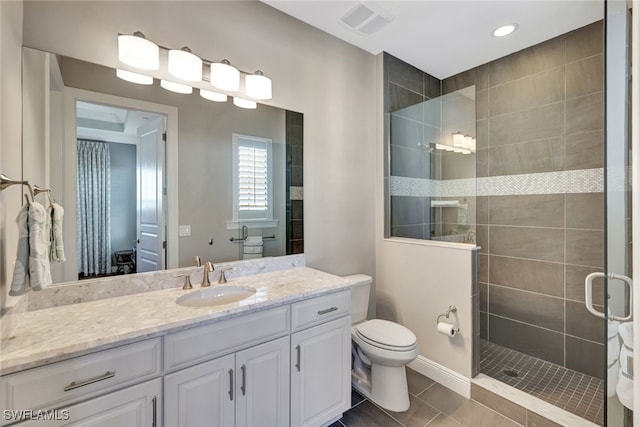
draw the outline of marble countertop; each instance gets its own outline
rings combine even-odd
[[[0,376],[119,345],[166,334],[187,328],[217,321],[321,295],[349,289],[353,283],[346,279],[306,267],[300,267],[228,280],[227,285],[242,285],[256,288],[256,294],[242,301],[210,307],[199,308],[182,306],[174,303],[178,297],[201,289],[195,283],[193,290],[185,291],[181,287],[49,308],[25,313],[9,339],[5,341],[0,353]],[[211,286],[226,286],[215,283]]]

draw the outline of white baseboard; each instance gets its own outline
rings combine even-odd
[[[471,380],[460,374],[423,356],[418,356],[415,360],[408,364],[409,367],[423,375],[428,377],[444,386],[468,399],[470,398]]]

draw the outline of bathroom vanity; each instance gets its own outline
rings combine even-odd
[[[304,267],[228,280],[229,284],[255,287],[255,295],[237,302],[209,307],[187,307],[176,304],[176,299],[188,292],[199,292],[197,285],[190,291],[174,288],[56,307],[25,313],[11,340],[5,342],[0,359],[0,406],[9,410],[30,410],[34,419],[17,424],[21,426],[42,425],[60,426],[72,423],[106,426],[317,426],[329,424],[350,407],[351,284],[349,280]],[[13,425],[17,413],[4,411],[0,426]],[[43,424],[42,416],[57,419]]]

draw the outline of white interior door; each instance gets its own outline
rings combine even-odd
[[[157,271],[163,269],[165,265],[164,253],[165,235],[163,204],[163,183],[165,152],[164,142],[165,118],[158,118],[153,120],[147,125],[138,128],[137,167],[137,183],[138,187],[137,196],[137,239],[136,266],[137,272]]]

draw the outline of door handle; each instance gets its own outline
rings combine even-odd
[[[297,356],[296,367],[298,372],[302,371],[301,370],[301,347],[302,346],[298,345],[296,347]]]
[[[633,283],[632,279],[624,275],[612,273],[595,272],[588,275],[585,279],[585,306],[589,312],[598,317],[605,319],[621,321],[623,322],[632,320],[633,316],[632,309],[630,304],[633,299]],[[604,313],[597,310],[593,307],[593,280],[596,278],[605,278],[609,280],[619,280],[629,287],[629,308],[627,316],[618,316],[612,315],[608,316]]]
[[[228,393],[231,401],[233,401],[233,390],[234,386],[233,375],[233,369],[231,369],[227,372],[229,373],[229,378],[230,384],[229,391]]]

